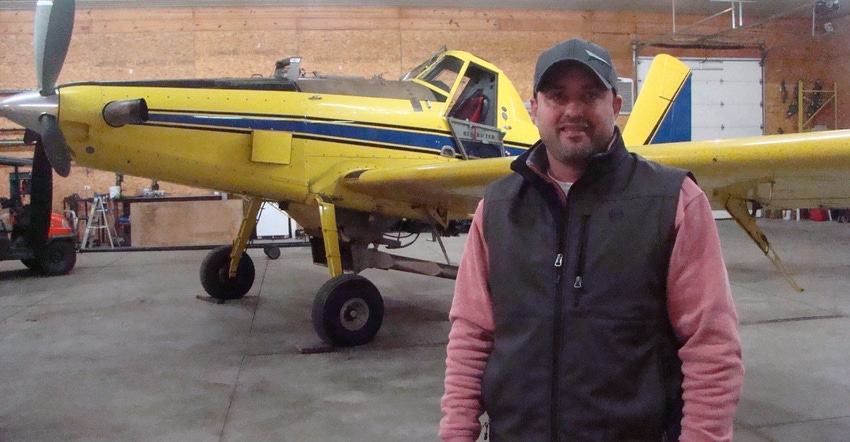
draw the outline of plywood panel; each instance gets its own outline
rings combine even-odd
[[[194,61],[195,57],[194,36],[191,32],[158,32],[154,33],[110,33],[74,35],[70,49],[59,82],[94,80],[129,80],[175,78],[191,78],[196,76]]]
[[[34,11],[0,11],[0,35],[9,35],[32,34],[34,14]]]
[[[217,8],[201,8],[193,10],[192,27],[196,32],[210,31],[215,32],[251,31],[276,29],[281,30],[292,30],[297,28],[297,16],[290,11],[278,8],[231,8],[227,9]]]
[[[0,34],[0,79],[0,89],[5,90],[32,89],[37,87],[32,51],[33,45],[32,33],[12,34]]]
[[[307,30],[298,32],[300,55],[304,56],[301,67],[309,71],[318,71],[324,74],[366,76],[381,75],[387,78],[395,78],[399,75],[400,55],[398,49],[398,33],[394,31],[376,30],[369,31],[351,30],[332,32]]]
[[[270,76],[273,71],[275,62],[281,58],[301,55],[296,30],[253,30],[247,31],[195,32],[194,39],[196,76],[203,78],[232,77],[246,77],[254,75]]]
[[[140,33],[147,34],[152,34],[189,31],[193,30],[192,22],[193,10],[189,8],[176,8],[160,9],[135,8],[131,9],[99,9],[77,10],[75,17],[74,35],[87,34]]]
[[[242,215],[242,200],[230,200],[213,201],[149,202],[137,202],[131,204],[131,244],[135,247],[152,247],[221,244],[231,243],[238,231]]]

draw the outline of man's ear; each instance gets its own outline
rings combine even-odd
[[[622,105],[623,100],[622,96],[616,95],[615,95],[613,99],[613,111],[615,119],[619,116]]]
[[[537,101],[536,96],[530,100],[530,115],[532,120],[536,125],[536,120],[537,108],[538,104]]]

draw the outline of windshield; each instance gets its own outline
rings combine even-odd
[[[434,63],[441,54],[447,50],[447,46],[443,46],[438,52],[434,54],[428,59],[423,62],[412,69],[400,78],[402,81],[411,79],[416,77],[420,74],[429,66]]]
[[[418,76],[418,78],[434,86],[448,94],[456,80],[463,66],[464,61],[452,56],[447,56],[438,63],[424,73]]]

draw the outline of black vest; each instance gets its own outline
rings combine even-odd
[[[486,192],[483,216],[484,235],[489,250],[490,288],[495,324],[494,346],[482,379],[483,402],[490,419],[490,432],[494,441],[615,441],[678,439],[682,407],[682,373],[677,351],[680,346],[672,330],[666,306],[667,269],[675,237],[673,229],[681,185],[688,172],[651,163],[626,150],[617,131],[617,140],[608,152],[595,156],[584,174],[572,187],[564,207],[554,186],[526,165],[529,158],[546,171],[545,146],[538,144],[512,163],[515,173],[494,183]]]

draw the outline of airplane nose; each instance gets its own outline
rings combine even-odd
[[[41,95],[38,91],[29,91],[7,97],[0,102],[0,115],[31,130],[41,133],[43,127],[40,122],[40,118],[44,115],[50,115],[57,118],[58,110],[58,94],[54,94],[46,97]]]

